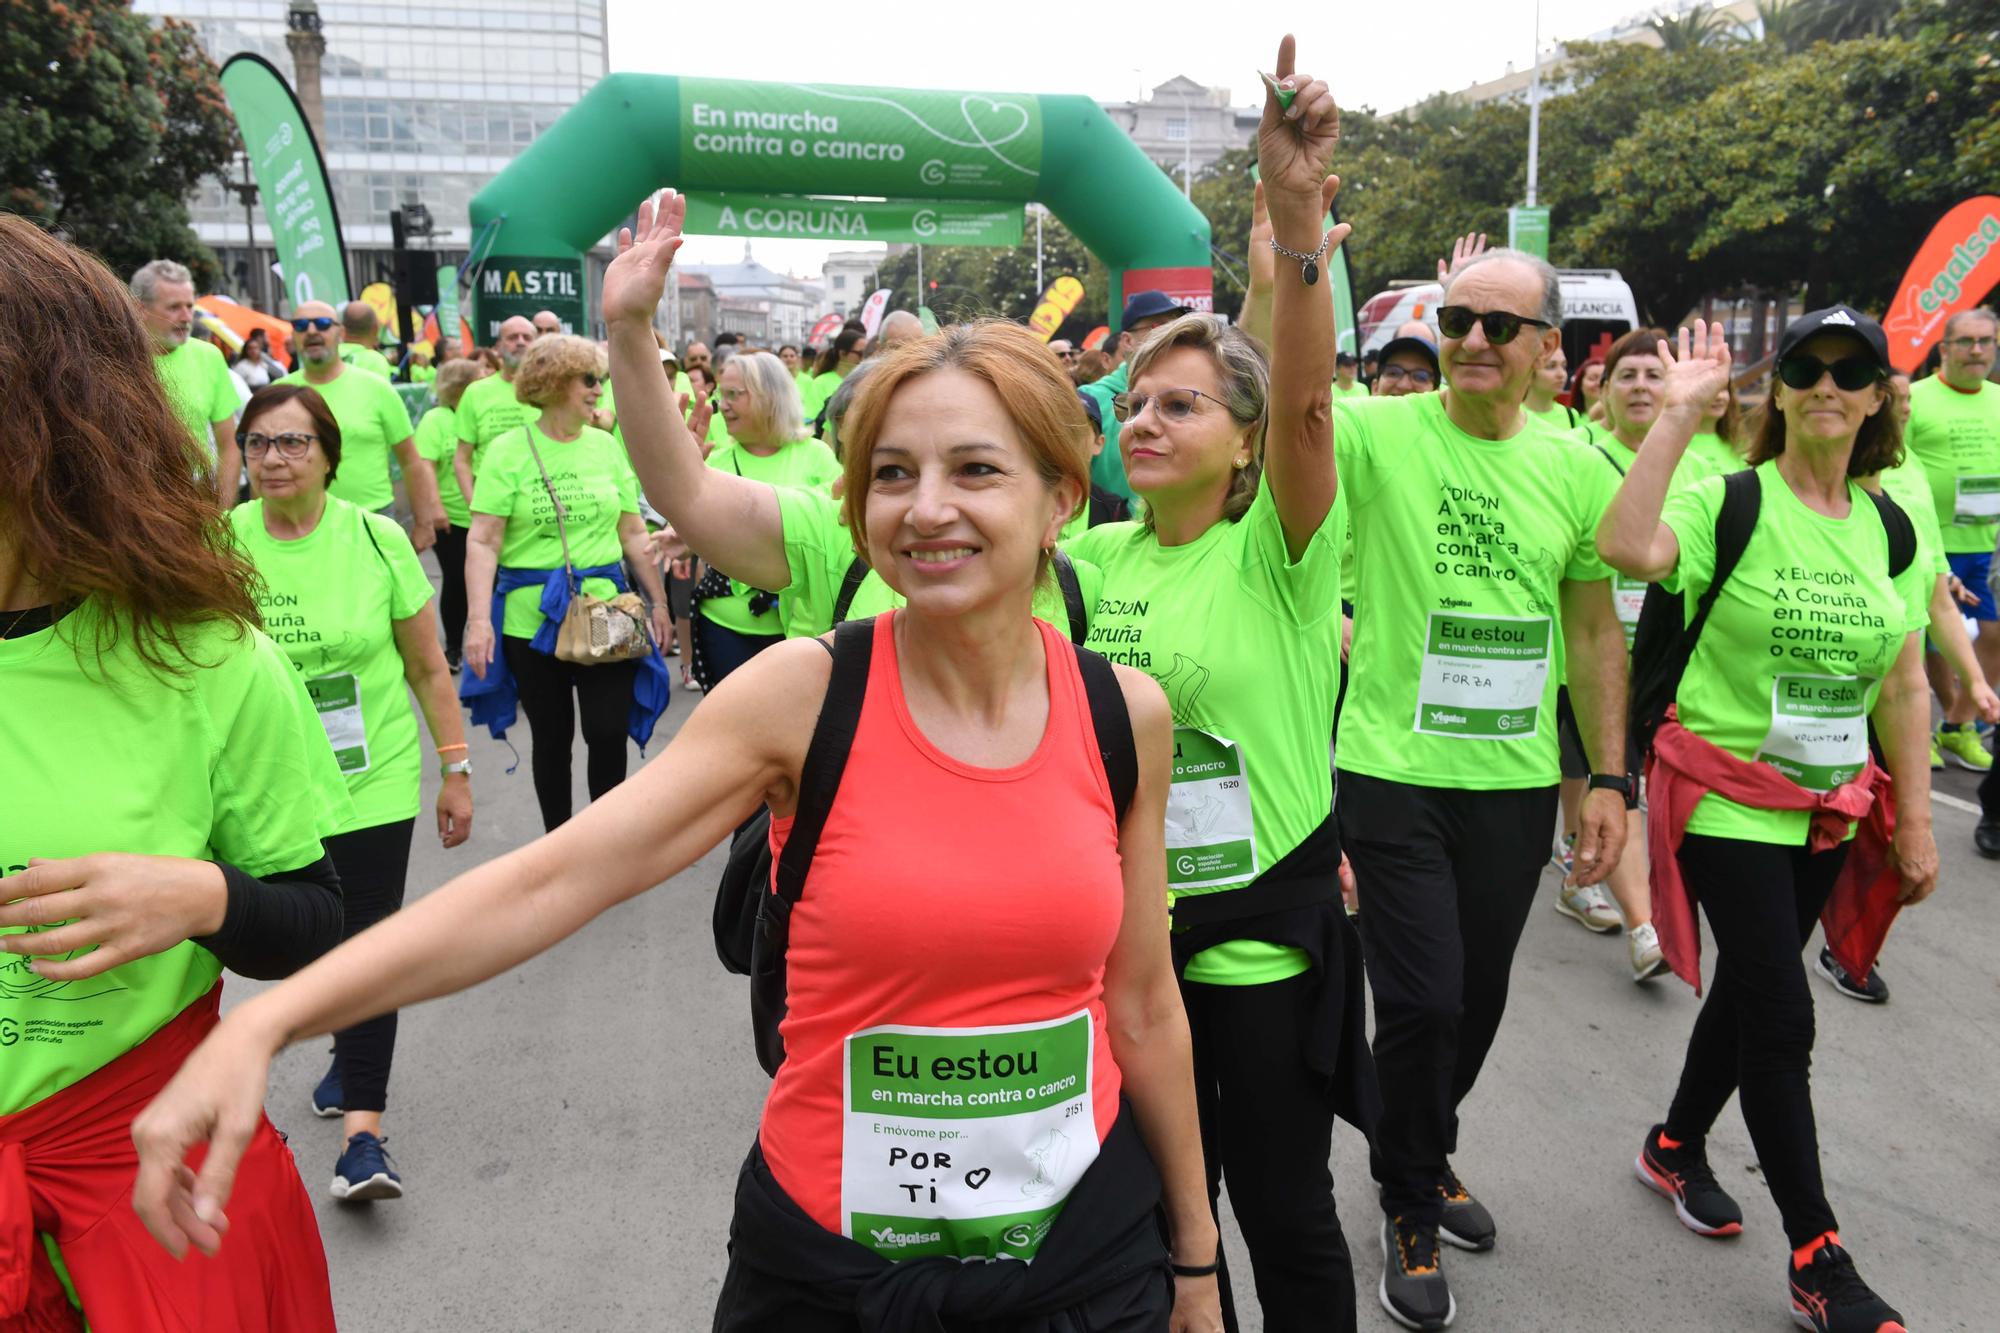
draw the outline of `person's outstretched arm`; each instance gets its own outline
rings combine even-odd
[[[1678,356],[1663,339],[1658,345],[1658,354],[1667,367],[1666,405],[1643,439],[1635,459],[1601,519],[1596,536],[1599,553],[1608,564],[1630,578],[1657,583],[1672,573],[1680,560],[1679,540],[1660,518],[1673,474],[1694,434],[1701,429],[1703,410],[1728,383],[1731,359],[1725,332],[1720,324],[1705,325],[1697,320],[1692,330],[1680,329]]]

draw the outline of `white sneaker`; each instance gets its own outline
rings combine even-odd
[[[1554,904],[1555,910],[1597,933],[1606,933],[1618,930],[1623,924],[1622,916],[1602,884],[1586,886],[1562,886]]]
[[[1649,922],[1632,929],[1627,935],[1633,974],[1635,983],[1641,983],[1667,973],[1670,968],[1663,956],[1655,926]]]

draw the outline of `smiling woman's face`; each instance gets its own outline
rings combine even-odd
[[[1780,381],[1774,384],[1773,399],[1785,418],[1787,442],[1833,444],[1854,442],[1863,422],[1885,406],[1889,392],[1880,381],[1852,391],[1840,389],[1829,372],[1822,374],[1816,384],[1805,389],[1794,389]],[[1804,341],[1791,355],[1816,358],[1827,365],[1850,356],[1868,355],[1860,342],[1841,333],[1819,333]]]

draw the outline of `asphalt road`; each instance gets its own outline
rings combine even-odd
[[[404,1013],[386,1131],[409,1192],[401,1201],[353,1207],[326,1197],[340,1128],[307,1112],[307,1096],[327,1060],[322,1044],[287,1051],[276,1064],[268,1103],[314,1193],[344,1332],[707,1329],[722,1273],[734,1177],[752,1138],[766,1081],[750,1049],[745,983],[719,969],[709,938],[709,907],[721,860],[713,853],[673,881],[601,918],[554,951],[481,988]],[[1698,1001],[1680,982],[1630,983],[1621,938],[1592,936],[1545,907],[1536,909],[1516,961],[1510,1010],[1480,1085],[1465,1108],[1459,1173],[1496,1214],[1501,1240],[1492,1254],[1446,1253],[1462,1330],[1612,1329],[1777,1330],[1790,1327],[1781,1284],[1782,1232],[1735,1110],[1727,1111],[1710,1144],[1714,1167],[1746,1209],[1746,1235],[1722,1242],[1697,1239],[1633,1179],[1632,1164],[1644,1128],[1663,1114]],[[1934,813],[1945,873],[1937,896],[1899,921],[1881,965],[1894,999],[1882,1009],[1846,1000],[1815,979],[1819,1128],[1829,1193],[1863,1273],[1923,1333],[1994,1330],[1992,1256],[2000,1245],[2000,986],[1990,951],[2000,944],[2000,869],[1972,853],[1973,814],[1940,800]],[[472,842],[447,854],[420,818],[409,883],[412,898],[540,833],[526,764],[508,777],[509,751],[480,733],[472,738],[477,808]],[[1379,1227],[1362,1141],[1343,1126],[1335,1154],[1336,1183],[1357,1261],[1362,1329],[1391,1329],[1375,1300]],[[686,716],[695,696],[676,695],[653,754]],[[1938,790],[1969,803],[1974,780],[1952,771]],[[240,1001],[258,985],[231,978],[226,995]]]

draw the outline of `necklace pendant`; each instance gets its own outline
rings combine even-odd
[[[1305,285],[1310,286],[1317,284],[1319,276],[1319,267],[1316,261],[1308,260],[1303,265],[1302,275]]]

